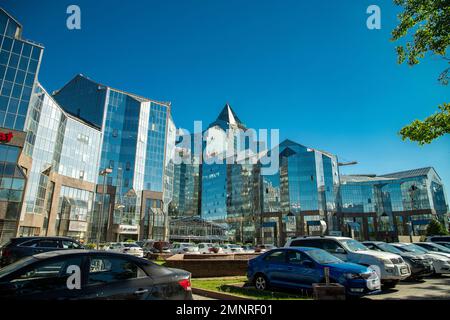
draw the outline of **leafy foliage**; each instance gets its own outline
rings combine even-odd
[[[445,228],[438,220],[434,219],[432,219],[429,224],[426,231],[427,236],[444,235],[448,235],[448,231]]]
[[[412,41],[407,41],[405,45],[397,47],[398,61],[401,64],[406,60],[408,64],[412,66],[419,63],[419,58],[423,58],[426,52],[430,51],[434,54],[445,56],[446,50],[450,43],[450,0],[393,0],[396,5],[404,7],[404,11],[398,15],[400,22],[398,26],[392,31],[392,40],[396,41],[407,35],[410,30],[415,30]]]
[[[402,38],[407,38],[410,33],[412,33],[411,37],[402,45],[397,46],[396,49],[399,65],[405,62],[409,65],[413,66],[419,63],[420,59],[424,58],[427,52],[439,56],[450,64],[450,59],[446,57],[446,53],[447,49],[450,44],[450,0],[393,0],[395,4],[404,8],[403,12],[398,15],[399,23],[397,27],[392,31],[392,41],[398,41]],[[405,127],[399,132],[404,140],[409,139],[417,142],[421,145],[429,143],[440,136],[449,133],[450,120],[448,103],[439,106],[440,111],[422,121],[417,120]],[[446,68],[439,76],[438,81],[445,86],[449,83],[449,76],[450,68]]]
[[[411,141],[415,141],[419,143],[419,145],[429,144],[435,139],[442,135],[450,133],[450,103],[445,103],[439,106],[440,111],[428,117],[424,121],[416,120],[409,125],[401,129],[400,133],[402,136],[403,140],[410,139]]]

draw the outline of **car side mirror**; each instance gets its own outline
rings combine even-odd
[[[335,249],[335,253],[340,254],[346,254],[346,252],[343,248],[339,247]]]

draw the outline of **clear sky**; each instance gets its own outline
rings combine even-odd
[[[300,1],[296,0],[139,0],[120,1],[0,0],[1,5],[24,25],[24,37],[44,44],[46,48],[39,78],[48,91],[58,89],[79,72],[105,84],[154,99],[172,102],[174,119],[177,126],[193,130],[193,120],[202,120],[207,124],[213,121],[227,101],[246,125],[253,128],[279,128],[281,136],[309,146],[337,154],[341,160],[357,160],[358,165],[341,169],[345,173],[385,173],[428,166],[434,166],[444,182],[450,200],[450,136],[441,137],[430,145],[420,147],[414,143],[402,141],[397,133],[401,127],[415,119],[421,119],[437,110],[437,105],[450,100],[450,88],[437,84],[437,76],[447,65],[432,55],[413,68],[396,64],[395,44],[390,41],[390,33],[396,24],[396,15],[400,10],[389,0]],[[81,30],[67,30],[66,25],[66,7],[71,4],[79,5],[82,13]],[[381,7],[381,30],[369,30],[366,26],[366,7],[375,3]]]

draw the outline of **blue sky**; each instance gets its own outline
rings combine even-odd
[[[436,79],[445,66],[443,61],[431,56],[413,68],[396,64],[395,44],[389,41],[399,9],[387,0],[300,1],[296,0],[202,0],[105,1],[3,0],[2,5],[24,25],[24,37],[44,44],[46,49],[39,77],[42,84],[50,91],[60,88],[76,74],[82,73],[102,83],[154,99],[172,102],[174,120],[178,126],[192,130],[193,120],[202,120],[208,124],[214,120],[226,102],[230,103],[242,121],[252,128],[279,128],[281,136],[312,147],[335,153],[343,160],[357,160],[358,166],[342,168],[343,173],[385,173],[433,165],[446,184],[446,193],[450,196],[450,139],[448,135],[422,147],[410,142],[403,142],[398,135],[399,128],[415,119],[421,119],[437,110],[437,105],[450,100],[449,88],[439,85]],[[82,29],[74,31],[66,28],[66,7],[71,4],[79,4],[82,14]],[[366,29],[366,9],[371,3],[381,7],[382,30]]]

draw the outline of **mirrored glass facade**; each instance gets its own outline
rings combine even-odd
[[[118,230],[140,227],[148,231],[145,221],[153,221],[151,210],[147,209],[147,204],[154,200],[161,201],[164,214],[168,213],[168,207],[173,195],[173,180],[174,168],[173,159],[175,144],[175,125],[170,115],[170,104],[157,102],[99,84],[82,75],[78,75],[54,94],[54,98],[62,105],[76,115],[91,122],[101,125],[103,133],[99,171],[110,169],[105,179],[105,190],[108,189],[113,202],[112,223],[108,228],[116,230],[115,235],[121,232]],[[139,233],[138,228],[136,233],[128,236],[137,237]],[[140,237],[147,237],[146,233],[140,233]],[[98,183],[103,185],[103,176]],[[97,110],[92,112],[91,107]],[[164,227],[168,230],[168,224]]]
[[[39,68],[43,49],[43,47],[33,42],[21,39],[21,34],[22,28],[19,23],[0,7],[0,127],[3,127],[18,130],[24,130],[25,121],[32,92]]]

